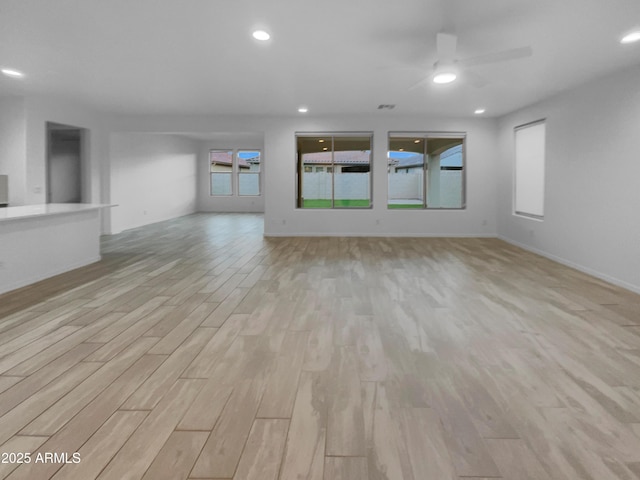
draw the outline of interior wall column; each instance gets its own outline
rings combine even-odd
[[[436,208],[440,207],[440,165],[441,163],[439,154],[435,155],[429,155],[427,169],[428,173],[427,178],[427,206],[430,208]]]

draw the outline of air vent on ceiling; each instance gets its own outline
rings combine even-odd
[[[385,110],[383,109],[391,110],[395,108],[395,104],[381,104],[376,108],[379,110]]]

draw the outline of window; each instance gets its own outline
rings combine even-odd
[[[232,196],[236,191],[238,196],[255,196],[260,195],[261,151],[253,150],[239,150],[234,154],[234,150],[210,150],[210,171],[211,195],[216,196]]]
[[[260,195],[260,174],[261,170],[260,165],[261,156],[259,151],[240,150],[237,154],[238,174],[238,194],[242,196],[255,196]]]
[[[546,130],[544,120],[515,128],[515,170],[514,193],[514,210],[515,214],[542,219],[544,214],[545,160],[545,144]]]
[[[465,153],[465,133],[391,133],[389,137],[388,162],[388,209],[465,209],[465,179],[464,175]]]
[[[330,133],[326,134],[296,134],[297,154],[297,208],[370,208],[372,204],[371,197],[371,167],[372,133]]]
[[[211,195],[233,195],[232,184],[233,162],[233,151],[229,150],[210,150],[210,171]]]

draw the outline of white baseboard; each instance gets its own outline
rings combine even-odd
[[[497,238],[496,234],[489,234],[485,233],[479,234],[462,234],[440,233],[411,233],[407,232],[393,233],[369,232],[324,232],[320,233],[316,232],[307,232],[275,233],[264,231],[264,237],[378,237],[382,238],[386,237],[407,238]]]
[[[600,279],[612,284],[626,289],[636,293],[640,294],[640,285],[635,285],[604,273],[576,263],[550,253],[510,239],[499,234],[497,238],[498,238],[510,244],[539,255],[592,276]]]

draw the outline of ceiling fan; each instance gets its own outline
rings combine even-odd
[[[457,47],[457,36],[452,34],[444,33],[437,33],[437,51],[438,59],[434,64],[434,69],[433,74],[419,82],[410,88],[411,90],[432,81],[438,84],[444,84],[453,82],[462,71],[471,84],[477,87],[481,87],[487,85],[488,81],[476,73],[470,70],[471,67],[514,60],[529,57],[533,54],[532,48],[530,46],[511,49],[482,55],[465,59],[458,59],[456,55]]]

